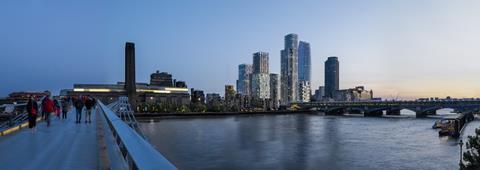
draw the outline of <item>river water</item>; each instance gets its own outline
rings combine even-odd
[[[325,116],[310,114],[292,114],[286,115],[227,116],[223,117],[191,117],[152,119],[143,119],[141,125],[148,139],[162,154],[180,169],[327,169],[458,169],[459,155],[458,141],[447,137],[438,137],[438,131],[431,128],[436,118],[427,118],[417,119],[409,116],[372,118],[353,116]],[[476,127],[480,127],[480,121],[476,120],[468,124],[461,137],[473,134]]]

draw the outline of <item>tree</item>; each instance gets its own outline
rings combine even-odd
[[[468,140],[466,143],[466,150],[463,154],[463,160],[460,165],[460,169],[469,170],[476,170],[480,169],[480,142],[480,128],[479,128],[475,130],[475,135],[473,136],[468,136]]]
[[[188,112],[190,112],[189,106],[188,108],[186,105],[182,105],[177,108],[177,112],[183,113]]]
[[[203,104],[199,102],[195,103],[192,103],[191,106],[191,111],[196,112],[205,112],[207,108],[206,108],[205,104]]]

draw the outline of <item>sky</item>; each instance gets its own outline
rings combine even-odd
[[[238,63],[252,63],[252,53],[259,51],[269,52],[270,72],[280,74],[280,51],[283,47],[285,34],[297,33],[300,40],[309,42],[311,46],[312,62],[312,89],[324,84],[324,62],[328,56],[338,56],[340,64],[340,89],[361,85],[374,90],[374,96],[393,99],[409,99],[421,97],[480,97],[480,1],[472,0],[377,0],[303,1],[273,0],[255,1],[245,0],[231,1],[217,0],[153,1],[103,0],[2,0],[0,4],[0,96],[5,96],[14,91],[39,91],[48,90],[58,93],[60,89],[72,88],[74,83],[104,83],[113,84],[124,79],[124,43],[130,41],[136,43],[136,76],[138,82],[149,82],[149,75],[157,70],[172,73],[175,79],[186,81],[189,87],[222,94],[225,84],[234,84],[238,76]]]

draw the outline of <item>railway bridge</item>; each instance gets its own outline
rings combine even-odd
[[[354,114],[362,114],[365,116],[382,116],[385,111],[387,115],[400,115],[400,110],[405,109],[410,110],[416,113],[416,117],[423,117],[436,114],[436,110],[448,108],[453,109],[457,113],[478,113],[480,110],[480,100],[475,100],[453,100],[431,101],[355,101],[349,102],[339,101],[317,102],[304,102],[292,103],[292,105],[296,105],[300,107],[301,110],[314,110],[321,111],[328,115],[340,115],[345,113]]]

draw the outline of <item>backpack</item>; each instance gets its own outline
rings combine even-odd
[[[42,103],[42,107],[44,110],[44,112],[49,113],[54,112],[54,104],[52,100],[48,99],[47,99]]]
[[[32,115],[36,115],[37,114],[37,110],[34,106],[34,105],[33,101],[30,106],[31,107],[30,110],[31,108],[31,113]]]

